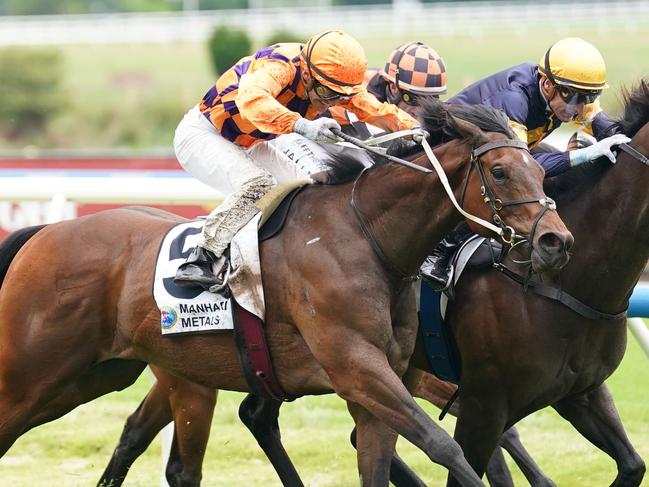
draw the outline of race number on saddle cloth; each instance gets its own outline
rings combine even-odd
[[[227,285],[229,292],[220,294],[207,291],[199,287],[194,288],[180,287],[174,283],[174,276],[178,265],[196,245],[203,227],[205,220],[201,219],[173,226],[162,241],[157,260],[154,278],[153,295],[161,314],[161,334],[166,335],[228,331],[233,330],[233,314],[232,296],[236,300],[239,306],[263,321],[265,317],[265,308],[259,254],[259,229],[268,221],[278,207],[283,203],[282,215],[278,215],[279,221],[271,231],[278,232],[281,227],[285,211],[290,204],[295,190],[313,182],[308,179],[298,179],[276,187],[258,202],[259,212],[235,235],[230,246]]]

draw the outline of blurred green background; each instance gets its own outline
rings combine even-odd
[[[45,148],[129,148],[133,149],[170,148],[175,127],[183,114],[200,99],[216,78],[206,43],[150,44],[68,45],[52,48],[60,58],[60,73],[63,96],[43,129],[16,134],[0,128],[0,148],[22,148],[26,146]],[[620,26],[603,29],[581,23],[563,24],[550,28],[529,26],[519,33],[505,32],[495,27],[478,31],[457,32],[451,36],[437,35],[433,32],[411,39],[385,32],[378,32],[370,37],[364,35],[365,29],[350,33],[356,36],[366,49],[370,66],[381,67],[393,48],[406,41],[419,40],[428,43],[444,57],[449,75],[449,96],[481,77],[526,60],[537,61],[551,43],[565,36],[579,36],[597,45],[607,62],[610,89],[603,95],[602,102],[605,109],[615,116],[620,110],[620,89],[649,74],[649,45],[644,40],[649,29],[649,19],[633,30]],[[5,90],[0,93],[0,108],[15,97]],[[253,39],[253,49],[263,46],[268,39]],[[39,98],[27,92],[37,104]]]

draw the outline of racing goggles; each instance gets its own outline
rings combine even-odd
[[[556,88],[561,99],[569,105],[590,104],[596,101],[602,92],[601,90],[589,91],[579,91],[567,86],[558,85]]]
[[[321,84],[314,80],[313,83],[313,90],[317,96],[319,98],[324,101],[341,100],[346,100],[350,98],[350,95],[343,94],[335,91],[326,86]]]

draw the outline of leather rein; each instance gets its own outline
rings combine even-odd
[[[505,244],[511,245],[516,241],[528,240],[525,236],[518,235],[512,227],[507,225],[499,213],[505,207],[523,204],[536,203],[540,204],[542,208],[536,218],[530,236],[532,238],[539,222],[546,212],[556,210],[556,205],[553,200],[547,197],[541,198],[533,198],[521,200],[503,201],[496,197],[487,180],[479,158],[488,151],[503,147],[517,148],[529,152],[527,144],[518,140],[505,139],[486,143],[472,150],[469,168],[463,187],[463,198],[468,185],[471,169],[475,168],[481,183],[481,193],[484,202],[490,206],[493,220],[501,229],[500,235]],[[350,203],[355,217],[358,224],[373,250],[386,269],[398,275],[402,281],[411,282],[418,280],[420,276],[419,271],[415,274],[411,274],[401,269],[389,259],[366,222],[356,202],[356,191],[362,177],[370,167],[366,167],[358,176],[353,184]],[[389,160],[393,162],[405,162],[408,168],[414,164],[391,156]],[[426,151],[432,165],[434,156],[431,157],[432,151]],[[435,157],[435,162],[439,163]]]
[[[597,310],[591,307],[559,288],[552,287],[536,281],[531,281],[527,278],[516,273],[501,263],[499,258],[499,261],[493,263],[494,268],[519,284],[537,294],[561,303],[578,314],[586,318],[596,320],[607,320],[612,321],[621,319],[626,317],[628,310],[628,306],[622,311],[618,313],[608,313]],[[619,149],[626,153],[644,165],[649,166],[649,159],[636,149],[626,144],[619,144]],[[503,255],[501,252],[501,259]]]

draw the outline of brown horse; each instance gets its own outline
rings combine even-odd
[[[177,478],[192,479],[195,484],[199,483],[201,476],[201,466],[216,396],[216,392],[171,376],[158,368],[152,367],[158,380],[136,412],[128,420],[118,447],[100,481],[100,485],[120,485],[133,461],[144,451],[157,432],[173,418],[182,441],[174,441],[172,454],[167,473],[171,483]],[[466,118],[488,130],[498,130],[507,131],[506,128],[495,126],[481,107],[471,108],[450,106],[459,116]],[[251,414],[245,406],[254,407],[254,398],[250,398],[241,410],[242,416],[246,422]],[[524,452],[520,443],[509,442],[522,451],[521,456],[528,465],[534,466],[530,458],[523,456]],[[292,485],[299,481],[296,472],[290,479],[279,473],[286,483]],[[274,446],[270,444],[265,449],[268,455],[274,456]],[[275,467],[281,472],[283,468],[280,454]],[[258,417],[253,420],[257,424],[262,425],[264,420]],[[432,113],[427,118],[434,123],[436,117]],[[440,128],[429,127],[429,131],[440,132]],[[271,411],[278,409],[280,405],[272,405]]]
[[[354,182],[308,188],[296,197],[283,233],[263,243],[260,252],[267,306],[267,340],[280,384],[289,396],[335,392],[346,400],[358,432],[358,465],[363,485],[387,485],[391,452],[398,433],[416,445],[432,460],[447,467],[463,485],[482,485],[456,443],[416,404],[401,381],[414,346],[417,327],[414,283],[403,276],[415,275],[428,250],[461,219],[440,189],[438,177],[387,163],[359,173]],[[80,404],[132,383],[148,362],[184,379],[215,389],[248,390],[232,333],[171,338],[160,335],[160,316],[151,293],[154,263],[162,236],[180,220],[162,212],[128,207],[25,231],[0,249],[7,270],[0,293],[0,454],[4,454],[22,433],[40,424],[58,418]],[[466,188],[465,209],[484,218],[493,218],[492,207],[484,203],[481,190],[494,193],[504,201],[500,218],[523,234],[529,234],[535,266],[540,270],[557,269],[567,263],[572,237],[556,214],[537,204],[544,201],[541,169],[525,150],[511,146],[513,135],[504,116],[486,108],[456,110],[459,117],[467,113],[489,121],[494,130],[485,133],[470,123],[457,121],[441,104],[431,105],[427,126],[433,137],[443,142],[436,150],[457,193]],[[481,157],[472,157],[473,151],[493,142]],[[353,168],[352,159],[331,161]],[[352,193],[361,217],[350,208]],[[372,251],[376,245],[383,249],[383,260]],[[303,245],[317,236],[319,245]],[[478,170],[466,170],[472,159]],[[422,155],[414,162],[427,164]],[[364,233],[372,234],[373,247]],[[509,200],[523,203],[506,206]]]
[[[534,411],[550,404],[575,427],[578,431],[615,460],[619,470],[614,485],[640,485],[646,467],[629,442],[603,380],[618,366],[624,349],[627,331],[623,321],[599,321],[583,318],[567,308],[522,289],[499,273],[472,271],[462,279],[457,299],[449,304],[449,313],[462,350],[463,364],[461,400],[457,401],[449,412],[462,415],[457,434],[474,466],[482,473],[503,429]],[[563,273],[563,289],[607,312],[623,310],[649,254],[649,220],[646,189],[649,178],[649,169],[627,155],[621,154],[617,166],[587,166],[548,181],[548,187],[561,203],[562,215],[577,237],[576,255]],[[167,471],[187,470],[199,475],[216,393],[157,371],[158,380],[136,412],[129,419],[103,479],[123,478],[132,462],[146,448],[159,429],[174,418],[182,441],[175,440]],[[248,396],[239,411],[243,421],[250,427],[286,485],[300,485],[300,479],[281,446],[277,418],[280,404]],[[635,136],[631,144],[646,155],[649,151],[649,85],[645,82],[625,97],[625,112],[619,122],[625,133]],[[423,371],[430,370],[419,341],[404,381],[411,392],[442,407],[457,388]],[[501,441],[517,460],[532,485],[553,485],[536,467],[521,448],[514,428],[509,428]],[[185,431],[179,413],[190,408],[174,407],[177,400],[209,412],[193,423],[194,432]],[[396,485],[421,485],[396,457],[393,466]],[[487,317],[480,303],[491,302]],[[174,387],[171,397],[167,391],[170,383]]]

